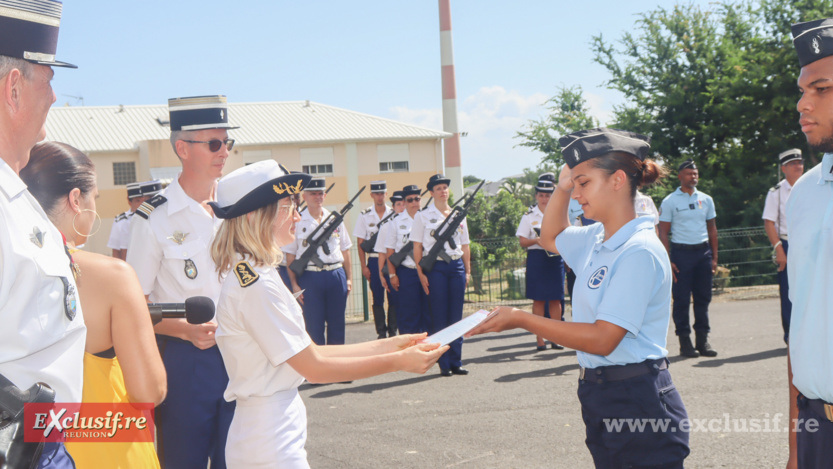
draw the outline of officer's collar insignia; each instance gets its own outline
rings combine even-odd
[[[284,182],[279,182],[273,185],[273,189],[276,194],[281,195],[285,193],[290,194],[297,194],[301,192],[303,184],[303,179],[298,179],[294,185]]]
[[[43,248],[43,242],[45,233],[37,226],[35,226],[31,235],[30,233],[30,240],[33,244],[39,248]]]
[[[187,278],[194,280],[198,275],[198,270],[194,262],[190,259],[186,259],[185,263],[184,271]]]
[[[184,233],[180,231],[175,231],[172,235],[167,237],[167,239],[172,241],[181,246],[185,239],[189,234],[190,233]]]
[[[64,286],[64,299],[65,313],[68,319],[71,321],[75,318],[77,311],[77,299],[75,287],[72,285],[66,277],[60,277]]]
[[[235,265],[234,272],[236,276],[241,287],[247,287],[254,283],[258,280],[259,276],[249,264],[245,261],[241,261]]]
[[[608,271],[608,267],[606,266],[601,267],[591,275],[588,281],[588,288],[593,289],[598,289],[602,283]]]

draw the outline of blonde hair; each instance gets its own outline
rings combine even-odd
[[[250,261],[256,265],[277,266],[282,259],[283,255],[273,233],[273,226],[281,213],[278,209],[279,202],[277,201],[247,214],[223,221],[216,235],[211,247],[211,256],[215,263],[218,274],[221,277],[231,270],[234,264],[238,263],[238,254],[248,256]],[[287,216],[292,216],[291,210]]]

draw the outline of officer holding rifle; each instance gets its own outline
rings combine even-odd
[[[298,300],[302,305],[306,328],[312,340],[318,345],[345,344],[345,313],[347,296],[353,286],[349,274],[351,268],[349,249],[353,246],[343,221],[343,215],[352,205],[352,200],[339,212],[330,212],[323,207],[326,195],[324,190],[326,186],[324,178],[313,178],[304,190],[303,198],[307,206],[295,228],[295,242],[282,248],[287,259],[288,271],[293,292],[300,293]]]

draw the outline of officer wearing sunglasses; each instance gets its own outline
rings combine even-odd
[[[228,122],[228,108],[225,96],[199,96],[169,100],[171,143],[182,164],[182,171],[164,192],[145,203],[137,211],[132,224],[127,261],[135,269],[148,301],[158,303],[180,303],[191,296],[207,296],[217,302],[222,287],[209,251],[220,221],[206,203],[217,200],[216,187],[234,141],[228,138],[227,131],[234,128]],[[159,459],[163,467],[207,467],[210,457],[212,468],[225,468],[225,443],[235,404],[224,401],[223,394],[228,384],[228,376],[214,338],[216,321],[194,326],[181,319],[165,319],[155,327],[168,377],[168,393],[166,401],[156,409]]]

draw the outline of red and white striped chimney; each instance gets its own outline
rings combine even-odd
[[[440,37],[442,78],[443,118],[443,130],[454,135],[444,140],[445,176],[451,179],[450,190],[457,199],[463,195],[463,187],[461,163],[460,138],[457,119],[456,91],[451,23],[450,0],[439,0]]]

